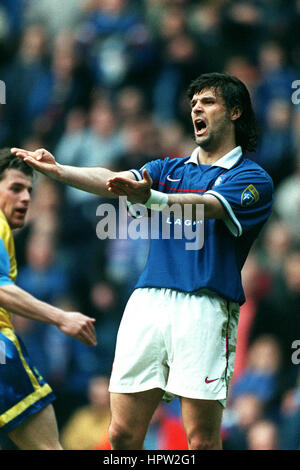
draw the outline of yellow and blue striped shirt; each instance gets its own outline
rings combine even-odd
[[[3,212],[0,209],[0,286],[14,283],[16,279],[17,275],[17,265],[15,255],[15,247],[11,229]],[[12,315],[9,311],[0,306],[0,328],[13,328],[11,321]]]

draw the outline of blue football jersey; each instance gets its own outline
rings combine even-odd
[[[197,224],[193,221],[181,220],[175,217],[165,217],[160,213],[159,235],[151,238],[147,263],[135,287],[156,287],[169,288],[187,292],[196,292],[202,289],[210,289],[225,298],[242,304],[245,300],[241,279],[241,271],[250,249],[271,212],[273,197],[273,184],[269,175],[256,163],[243,157],[241,147],[237,147],[212,165],[202,165],[198,163],[198,146],[190,156],[185,158],[159,159],[149,162],[140,170],[131,170],[137,179],[142,179],[142,169],[147,169],[153,181],[152,189],[167,193],[183,193],[211,194],[218,198],[226,210],[227,215],[226,219],[205,219],[203,229],[203,244],[197,249],[187,249],[187,239],[182,231],[182,237],[174,236],[176,225]],[[168,239],[163,236],[165,225],[173,226]]]

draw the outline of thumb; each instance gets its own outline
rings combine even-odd
[[[42,160],[44,154],[44,150],[42,149],[40,149],[36,151],[36,159],[38,160]]]
[[[142,173],[143,177],[144,180],[150,185],[152,185],[152,180],[147,170],[148,169],[144,169]]]

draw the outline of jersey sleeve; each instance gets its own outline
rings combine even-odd
[[[14,284],[12,280],[11,280],[9,276],[10,270],[10,259],[9,254],[6,247],[5,240],[5,232],[4,234],[5,229],[0,222],[0,286],[2,286],[8,284]]]
[[[237,237],[257,226],[265,222],[271,212],[273,200],[273,184],[271,178],[266,174],[254,171],[246,171],[237,174],[228,179],[213,190],[206,191],[206,194],[211,194],[218,198],[227,212],[227,216],[224,221],[227,227],[233,235]]]
[[[139,170],[131,169],[132,172],[138,181],[143,179],[142,178],[142,171],[146,168],[152,179],[153,180],[152,189],[158,190],[158,182],[160,179],[160,177],[165,161],[169,159],[160,160],[162,159],[157,159],[151,161],[147,163],[140,169]]]

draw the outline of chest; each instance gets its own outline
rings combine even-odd
[[[197,193],[202,194],[209,190],[213,189],[226,180],[228,176],[227,172],[224,168],[201,165],[187,164],[164,171],[161,176],[160,180],[158,183],[161,191],[169,193],[175,192],[180,193]]]

